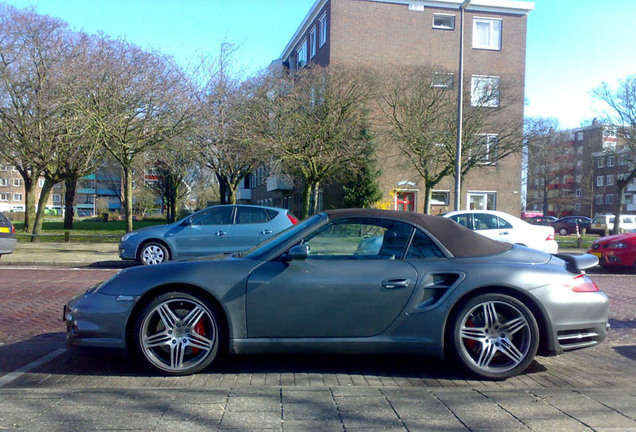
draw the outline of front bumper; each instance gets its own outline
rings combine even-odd
[[[120,259],[127,260],[137,260],[136,252],[137,254],[137,243],[133,244],[128,242],[124,242],[119,244],[118,248],[119,254]]]
[[[70,300],[63,310],[63,319],[66,323],[67,343],[68,348],[88,347],[95,348],[126,349],[126,325],[131,314],[136,298],[117,296],[119,297],[104,295],[90,290],[85,293],[77,296]]]
[[[634,252],[630,251],[620,250],[605,250],[601,252],[597,250],[591,250],[587,252],[594,255],[599,258],[599,265],[604,267],[619,268],[623,268],[630,267],[634,266],[636,258],[634,255]]]

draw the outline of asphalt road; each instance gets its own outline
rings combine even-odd
[[[99,354],[77,356],[64,351],[64,327],[61,308],[69,298],[118,271],[109,269],[23,268],[12,266],[0,269],[0,429],[51,430],[129,429],[138,430],[351,430],[448,430],[557,430],[636,431],[636,274],[592,274],[594,281],[611,297],[611,328],[608,341],[596,347],[549,358],[539,357],[523,375],[501,382],[475,380],[441,362],[412,356],[230,356],[213,369],[193,376],[173,378],[151,376],[124,358]],[[116,407],[122,415],[113,415],[110,406]]]

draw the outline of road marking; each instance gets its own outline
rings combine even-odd
[[[1,388],[25,374],[50,361],[57,357],[66,352],[66,349],[60,348],[37,360],[5,375],[0,378],[0,388]]]

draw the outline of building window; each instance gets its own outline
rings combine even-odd
[[[626,204],[632,204],[632,201],[633,197],[632,193],[625,193],[623,199],[623,203]]]
[[[577,141],[583,141],[584,137],[584,133],[582,132],[578,132],[577,135]]]
[[[325,12],[319,19],[319,47],[322,47],[327,41],[327,17]]]
[[[614,176],[612,175],[607,175],[606,180],[606,184],[607,186],[611,186],[614,185]]]
[[[455,15],[439,14],[434,14],[433,28],[438,29],[450,30],[454,30],[455,26]]]
[[[497,19],[475,18],[473,22],[473,48],[478,49],[501,50],[502,21]]]
[[[597,176],[596,182],[596,186],[599,187],[605,186],[604,185],[604,176]]]
[[[316,27],[313,27],[310,32],[309,36],[310,54],[310,58],[312,58],[316,55],[317,51],[317,31]]]
[[[415,212],[415,199],[416,199],[414,191],[398,191],[396,195],[396,210],[401,211],[406,211]]]
[[[582,189],[576,189],[575,192],[575,196],[578,197],[582,197]]]
[[[597,159],[597,168],[603,168],[604,166],[604,158],[602,157]]]
[[[7,187],[9,184],[8,178],[0,178],[0,187]]]
[[[23,194],[21,193],[14,193],[13,196],[13,201],[22,201],[23,197]]]
[[[14,187],[18,187],[22,186],[22,179],[20,178],[14,178],[13,181],[13,185]]]
[[[472,106],[491,107],[499,107],[499,88],[500,78],[495,76],[482,76],[476,75],[472,77],[471,104]]]
[[[595,195],[595,204],[598,205],[602,205],[603,203],[603,195],[599,194],[597,195]]]
[[[605,196],[605,204],[609,205],[613,204],[613,194],[609,194]]]
[[[579,159],[576,163],[576,167],[577,169],[581,169],[582,167],[583,162],[580,160]]]
[[[303,39],[300,46],[297,50],[297,69],[300,69],[306,66],[307,62],[307,41]]]
[[[576,175],[576,179],[575,182],[577,183],[581,183],[582,181],[582,175]]]
[[[453,88],[453,73],[437,73],[437,72],[433,74],[432,81],[432,86],[439,88]]]
[[[0,170],[5,171],[9,171],[10,169],[10,165],[4,164],[0,164]]]
[[[52,187],[55,189],[61,189],[62,187],[62,183],[57,183]]]
[[[498,135],[492,134],[477,135],[475,150],[473,152],[469,147],[469,157],[476,159],[476,162],[480,164],[495,164],[497,160],[497,153]]]
[[[580,212],[581,210],[581,204],[579,203],[575,203],[575,204],[574,208],[576,212]]]
[[[2,192],[4,193],[0,193],[0,201],[9,201],[10,194],[8,193],[6,193]]]
[[[450,192],[448,191],[432,191],[431,198],[431,205],[435,205],[446,206],[449,204],[450,200]]]
[[[38,178],[38,185],[40,188],[44,187],[45,179],[40,178],[39,180]]]
[[[608,156],[607,163],[607,167],[614,167],[615,165],[615,156]]]
[[[578,147],[577,145],[576,152],[578,154],[582,154],[583,152],[583,148],[580,144]]]

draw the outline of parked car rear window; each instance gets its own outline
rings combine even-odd
[[[11,224],[8,218],[1,213],[0,214],[0,226],[10,226]]]
[[[236,224],[265,223],[269,221],[267,214],[264,209],[248,207],[238,207],[237,209]]]

